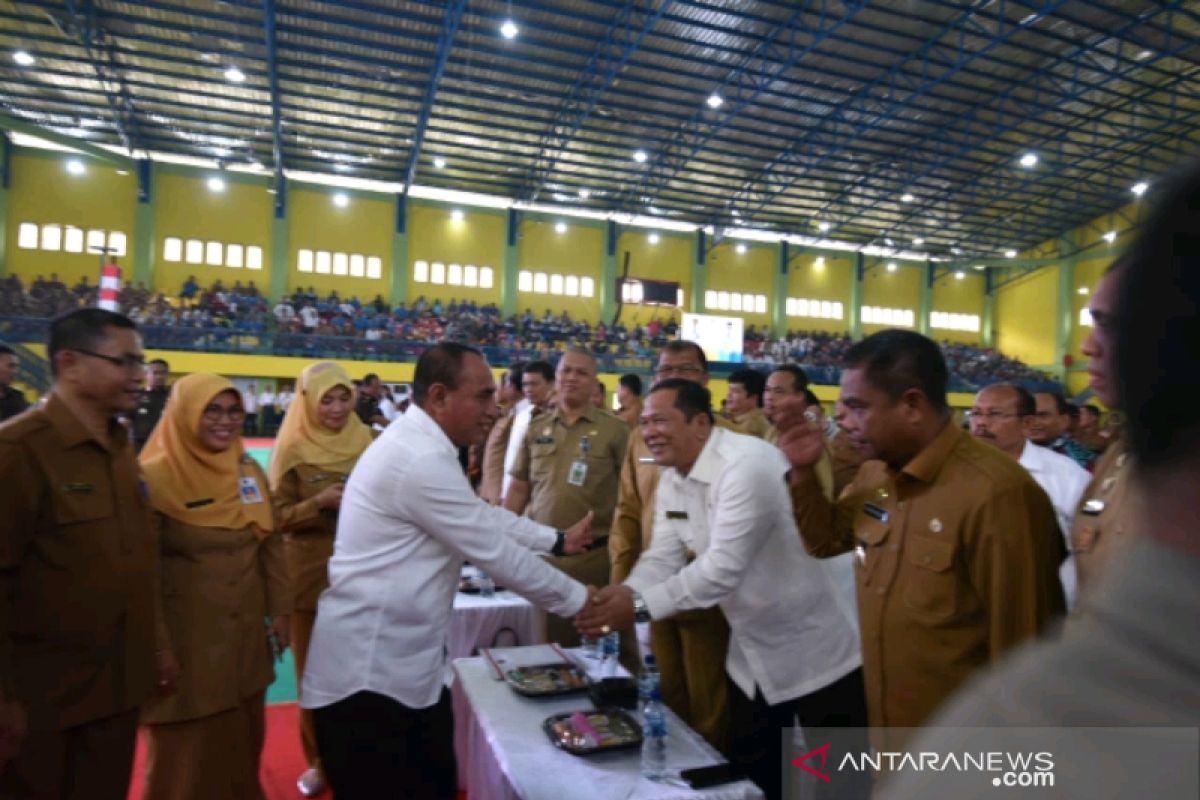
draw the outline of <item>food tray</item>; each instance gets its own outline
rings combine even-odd
[[[586,691],[588,687],[587,677],[575,665],[562,662],[516,667],[505,672],[505,681],[519,694],[530,697],[548,697]]]
[[[642,742],[642,731],[637,719],[624,710],[610,707],[592,711],[582,711],[556,714],[543,721],[543,730],[555,746],[573,755],[584,756],[639,747]],[[582,726],[578,723],[581,718],[587,722]]]

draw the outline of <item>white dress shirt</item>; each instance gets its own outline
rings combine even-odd
[[[478,499],[458,463],[457,450],[436,422],[414,405],[365,450],[348,480],[339,515],[334,555],[329,562],[330,586],[322,593],[302,685],[301,704],[304,708],[321,708],[363,690],[383,694],[412,709],[433,706],[450,677],[446,653],[447,632],[464,556],[486,571],[492,578],[556,614],[572,617],[586,601],[586,588],[530,551],[551,549],[556,541],[556,531]]]
[[[528,399],[523,398],[516,404],[513,423],[506,448],[500,496],[502,500],[506,495],[513,479],[510,472],[515,464],[531,419],[534,406]]]
[[[1077,590],[1077,570],[1074,556],[1070,552],[1070,534],[1076,509],[1091,480],[1091,474],[1073,459],[1027,440],[1019,461],[1051,499],[1059,526],[1068,550],[1068,556],[1060,567],[1060,576],[1069,609],[1073,609]]]
[[[827,570],[805,551],[797,530],[785,478],[789,465],[777,448],[756,438],[715,428],[687,477],[672,469],[663,469],[657,489],[654,527],[650,547],[639,559],[626,583],[641,593],[653,620],[691,609],[720,605],[731,627],[731,639],[725,667],[730,677],[747,696],[753,698],[757,686],[770,706],[809,694],[836,681],[861,665],[860,641],[853,621],[839,600]],[[688,565],[688,550],[697,557]]]

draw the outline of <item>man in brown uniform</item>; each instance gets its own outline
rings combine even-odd
[[[652,649],[660,671],[663,699],[672,710],[717,748],[725,747],[727,696],[727,681],[724,667],[730,634],[728,623],[718,607],[682,612],[668,619],[651,621],[650,625]],[[650,546],[659,471],[638,427],[630,435],[626,456],[621,468],[619,497],[609,545],[612,562],[612,584],[620,584],[628,577],[639,557]],[[709,378],[706,360],[702,350],[693,342],[673,339],[660,353],[654,380],[681,378],[706,386]],[[716,423],[728,429],[730,424],[726,417],[715,415]]]
[[[47,350],[55,381],[46,404],[0,427],[0,686],[5,708],[0,739],[17,748],[6,768],[0,756],[0,796],[48,798],[123,798],[128,790],[139,708],[155,685],[155,586],[158,562],[145,491],[127,430],[115,420],[138,405],[144,364],[141,340],[132,321],[120,314],[84,308],[53,321]]]
[[[555,381],[556,399],[553,408],[532,418],[511,474],[513,478],[504,502],[506,508],[519,514],[527,511],[531,520],[565,530],[590,511],[594,513],[592,550],[577,555],[548,557],[549,562],[585,585],[601,587],[609,583],[608,535],[617,499],[619,473],[629,434],[627,426],[616,416],[592,405],[591,398],[596,379],[596,359],[588,352],[569,349],[558,362]],[[579,644],[579,635],[571,621],[552,615],[547,618],[548,640],[567,645]]]
[[[1127,446],[1123,438],[1118,438],[1108,447],[1095,466],[1092,480],[1082,497],[1074,518],[1071,534],[1071,547],[1075,557],[1078,576],[1078,610],[1085,611],[1088,594],[1114,560],[1114,554],[1126,546],[1132,537],[1134,525],[1129,480],[1132,471]],[[1119,402],[1118,389],[1112,377],[1114,370],[1111,339],[1114,331],[1113,309],[1117,301],[1116,292],[1121,264],[1119,260],[1103,277],[1092,296],[1090,304],[1093,326],[1083,346],[1083,353],[1090,358],[1088,368],[1090,384],[1100,401],[1110,408],[1116,408]]]
[[[771,425],[762,408],[766,376],[756,370],[745,368],[732,373],[728,380],[729,387],[726,402],[726,409],[732,431],[764,439],[771,429]]]
[[[522,398],[522,369],[520,364],[513,364],[505,374],[501,382],[498,401],[502,409],[502,414],[492,426],[483,448],[480,483],[478,489],[479,496],[492,505],[500,505],[503,480],[505,456],[518,404]]]
[[[869,459],[835,505],[826,501],[812,468],[823,452],[823,431],[804,422],[801,411],[786,408],[776,417],[782,431],[780,446],[794,467],[790,477],[798,525],[809,551],[820,558],[855,551],[865,681],[872,726],[919,727],[954,690],[1016,645],[1034,637],[1066,607],[1057,572],[1064,553],[1053,508],[1047,496],[1021,466],[1000,451],[979,442],[953,424],[946,400],[947,368],[937,344],[914,332],[890,330],[868,337],[847,352],[841,382],[840,425]],[[877,747],[903,745],[901,738],[883,733]]]

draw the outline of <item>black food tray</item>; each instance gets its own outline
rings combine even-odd
[[[528,697],[550,697],[588,691],[587,677],[576,665],[563,662],[555,662],[546,664],[524,666],[505,671],[505,680],[514,691]]]
[[[557,747],[576,756],[585,756],[640,747],[643,737],[640,723],[634,716],[619,708],[607,707],[598,710],[560,713],[547,718],[543,723],[543,729],[552,743]],[[582,736],[576,736],[570,720],[577,713],[582,713],[601,736],[601,742],[597,745],[588,744]]]

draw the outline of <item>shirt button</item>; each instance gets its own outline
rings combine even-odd
[[[884,594],[886,590],[884,586],[880,586],[876,588],[876,593],[880,595]]]

